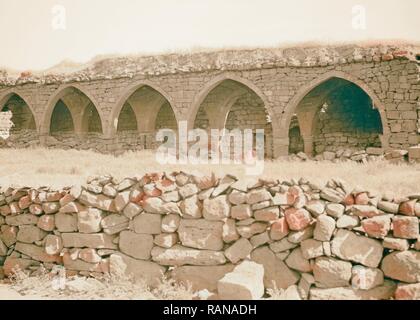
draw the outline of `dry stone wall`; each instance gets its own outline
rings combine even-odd
[[[420,299],[420,245],[419,236],[420,194],[414,194],[401,198],[376,194],[363,189],[349,189],[345,182],[333,178],[324,186],[314,184],[304,179],[287,181],[269,180],[238,180],[230,175],[220,178],[182,172],[175,172],[170,174],[158,173],[124,179],[119,181],[109,176],[91,177],[84,186],[52,190],[46,187],[35,189],[28,187],[5,187],[0,194],[0,243],[1,269],[5,276],[10,276],[18,269],[31,273],[39,272],[41,265],[50,271],[57,265],[64,265],[68,276],[79,274],[98,277],[104,274],[118,274],[123,272],[134,277],[133,281],[143,280],[153,288],[164,275],[184,284],[190,283],[194,290],[207,290],[222,299],[260,298],[271,288],[281,288],[296,299]]]

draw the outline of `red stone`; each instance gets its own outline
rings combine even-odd
[[[352,194],[348,194],[343,200],[343,203],[348,206],[355,204],[355,200]]]
[[[394,56],[391,54],[386,54],[382,55],[382,60],[385,61],[389,61],[394,59]]]
[[[31,200],[29,195],[28,195],[21,197],[19,200],[18,204],[21,210],[25,209],[29,207],[31,203]]]
[[[309,225],[311,221],[311,217],[308,211],[304,209],[303,209],[290,208],[285,211],[285,217],[288,225],[291,230],[299,231],[304,229]]]
[[[0,214],[4,216],[10,215],[11,213],[10,207],[7,205],[3,205],[5,206],[1,206],[0,209]]]
[[[410,216],[415,216],[415,206],[417,201],[416,199],[408,201],[402,202],[401,202],[399,206],[399,213]]]
[[[370,236],[376,238],[384,238],[388,233],[390,229],[390,220],[391,219],[382,217],[378,216],[380,217],[376,217],[363,220],[361,224],[365,232]]]
[[[393,233],[394,237],[408,239],[417,239],[419,236],[419,221],[417,217],[416,217],[397,216],[393,218]]]

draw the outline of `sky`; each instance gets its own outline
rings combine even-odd
[[[111,54],[156,53],[180,50],[184,51],[192,48],[255,47],[277,46],[305,42],[353,42],[378,39],[398,39],[420,42],[420,0],[412,0],[235,0],[0,0],[0,27],[2,40],[0,47],[0,66],[20,70],[39,70],[48,68],[64,60],[68,60],[83,63],[98,55]]]

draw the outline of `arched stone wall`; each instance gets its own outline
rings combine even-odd
[[[380,137],[381,145],[386,148],[389,144],[389,128],[384,104],[367,84],[351,75],[340,71],[333,70],[325,73],[318,77],[310,81],[300,88],[287,104],[284,110],[284,114],[281,120],[282,125],[281,136],[288,136],[288,129],[293,115],[297,114],[303,140],[305,145],[304,149],[307,154],[313,154],[313,147],[314,141],[313,137],[314,127],[314,119],[320,107],[325,101],[324,99],[338,87],[333,87],[324,92],[319,92],[313,101],[305,101],[309,94],[332,79],[341,79],[354,84],[366,93],[372,101],[374,107],[378,110],[382,125],[382,134]],[[305,107],[306,103],[310,107]]]

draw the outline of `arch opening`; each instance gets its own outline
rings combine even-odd
[[[33,112],[23,98],[17,94],[13,93],[6,97],[4,104],[0,105],[0,110],[2,122],[0,130],[2,131],[2,136],[12,142],[14,147],[28,146],[27,144],[38,140],[37,127]]]
[[[307,93],[297,106],[296,111],[296,115],[302,138],[305,152],[314,155],[322,153],[326,151],[335,152],[342,150],[348,150],[357,151],[371,147],[381,147],[381,137],[383,133],[383,128],[380,114],[378,110],[375,106],[372,99],[361,87],[350,81],[336,77],[332,77],[317,86]],[[296,128],[293,132],[289,131],[289,153],[295,153],[296,139]],[[290,126],[294,123],[292,119]]]
[[[271,158],[273,154],[273,131],[271,121],[263,101],[254,91],[247,86],[237,81],[229,79],[225,79],[215,86],[205,97],[198,108],[194,121],[194,128],[204,129],[210,133],[210,129],[225,129],[230,130],[237,129],[241,130],[248,129],[252,129],[255,134],[255,129],[264,129],[265,157]],[[255,148],[255,140],[253,144]]]
[[[118,115],[114,122],[116,129],[116,138],[119,144],[122,149],[151,149],[156,147],[157,143],[155,139],[156,133],[159,129],[167,128],[177,130],[177,122],[175,114],[169,101],[160,92],[148,85],[142,85],[133,91],[123,103]]]

